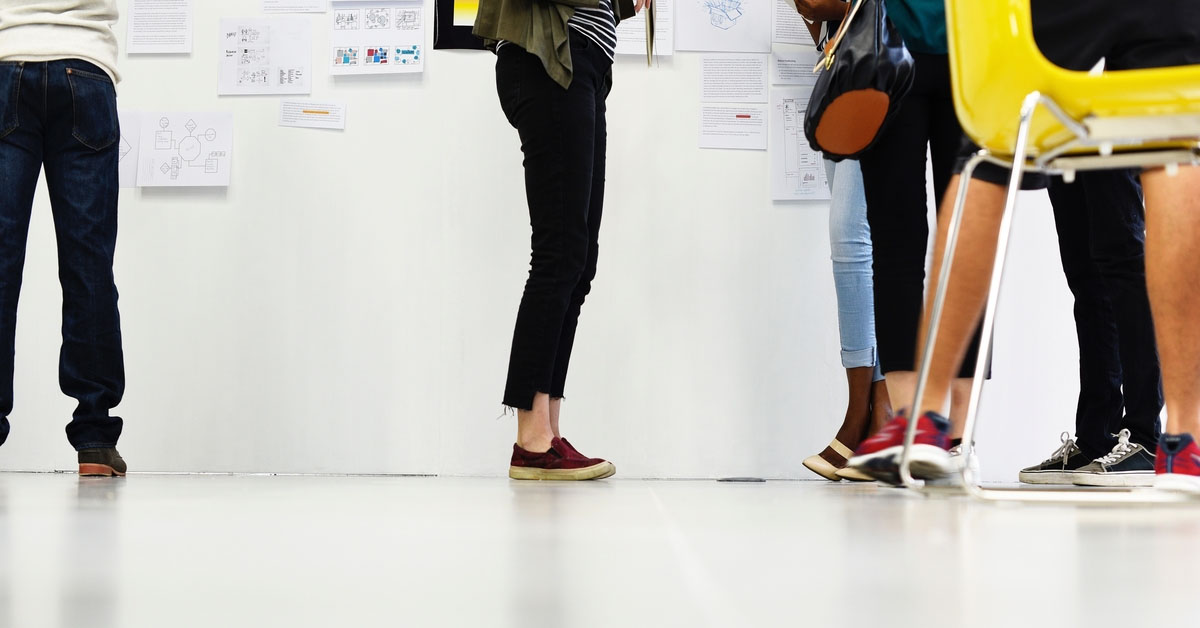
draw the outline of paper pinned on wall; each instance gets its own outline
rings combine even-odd
[[[141,117],[141,132],[137,171],[137,185],[144,187],[185,187],[228,186],[230,181],[233,146],[233,113],[142,112]]]
[[[766,104],[705,104],[700,106],[700,125],[699,148],[767,150]]]
[[[755,54],[705,55],[701,60],[701,102],[750,103],[766,103],[768,87],[767,55]]]
[[[675,43],[676,50],[687,51],[737,52],[751,52],[768,53],[771,47],[772,0],[679,0],[675,8],[675,21],[677,28]]]
[[[137,174],[138,156],[140,151],[141,117],[140,112],[122,110],[118,112],[120,135],[118,152],[119,164],[119,184],[121,188],[132,188],[137,187]]]
[[[772,42],[782,44],[813,45],[814,42],[807,23],[799,13],[793,0],[773,0],[774,6],[772,33]]]
[[[188,54],[192,52],[193,26],[193,0],[129,0],[128,24],[126,50],[127,54]]]
[[[289,94],[309,94],[311,89],[312,49],[312,29],[310,20],[301,16],[262,18],[222,18],[220,22],[219,44],[220,50],[218,95]]]
[[[654,51],[656,55],[671,56],[674,51],[674,8],[675,0],[654,0],[652,7],[655,13],[654,30]],[[616,53],[623,55],[646,55],[646,8],[636,16],[623,20],[618,24]]]
[[[346,118],[346,103],[321,102],[306,100],[281,100],[280,105],[279,126],[291,127],[345,130]]]
[[[425,19],[423,3],[414,1],[400,2],[371,2],[355,0],[333,0],[331,24],[330,48],[326,58],[332,75],[415,73],[423,71],[425,52]]]
[[[328,0],[262,0],[262,9],[264,13],[272,14],[277,13],[325,13],[328,7]]]
[[[773,89],[771,93],[769,159],[770,163],[771,199],[779,201],[810,200],[830,200],[830,193],[822,154],[811,148],[805,136],[803,125],[808,102],[811,94],[811,87],[782,87]]]
[[[772,56],[772,62],[771,83],[778,85],[798,85],[811,86],[815,85],[818,75],[813,69],[822,56],[814,48],[795,50],[775,50]]]

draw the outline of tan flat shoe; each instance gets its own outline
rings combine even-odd
[[[828,480],[836,482],[841,480],[837,472],[846,465],[846,461],[854,454],[851,450],[835,438],[825,450],[818,454],[807,458],[803,462],[805,467]]]

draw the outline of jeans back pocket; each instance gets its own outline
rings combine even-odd
[[[21,78],[23,71],[23,64],[14,62],[0,62],[0,104],[0,138],[7,136],[19,126],[19,115],[18,117]]]
[[[84,145],[96,151],[103,150],[116,142],[120,135],[115,90],[112,80],[105,74],[84,70],[74,67],[67,67],[66,71],[72,94],[74,119],[73,136]]]

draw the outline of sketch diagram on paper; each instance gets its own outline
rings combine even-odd
[[[242,26],[239,30],[239,43],[250,45],[265,45],[269,43],[269,30],[259,28],[251,26]]]
[[[365,9],[365,28],[371,30],[391,29],[392,12],[392,8],[387,8],[376,7]]]
[[[237,84],[240,86],[254,86],[265,87],[269,85],[269,71],[265,68],[258,68],[239,69]]]
[[[396,10],[395,22],[397,30],[410,31],[421,29],[422,9],[405,9],[401,8]]]
[[[419,65],[421,62],[421,53],[419,45],[414,44],[408,47],[396,49],[395,62],[404,65]]]
[[[137,186],[137,167],[141,130],[141,118],[139,112],[124,110],[118,112],[120,125],[119,156],[119,180],[121,188],[132,188]]]
[[[232,151],[232,114],[206,113],[160,113],[143,115],[141,145],[138,163],[138,184],[144,186],[228,186]]]
[[[357,66],[359,58],[359,47],[355,46],[349,46],[345,47],[336,47],[334,50],[334,66]]]
[[[743,15],[741,0],[703,0],[703,3],[709,13],[709,19],[712,26],[724,30],[732,28]]]
[[[239,56],[238,61],[239,65],[263,65],[269,63],[269,50],[264,48],[244,48]]]
[[[171,130],[171,120],[163,116],[159,121],[160,130],[155,133],[155,151],[171,151],[170,159],[160,165],[159,170],[165,175],[169,175],[172,180],[177,180],[184,167],[203,168],[205,174],[215,174],[219,172],[220,163],[218,154],[206,154],[204,141],[211,143],[218,139],[215,129],[209,128],[199,135],[195,134],[198,126],[194,120],[189,119],[184,125],[188,135],[181,136],[176,142],[176,133]]]
[[[822,166],[820,155],[809,148],[803,127],[807,103],[786,97],[782,102],[784,126],[784,170],[787,183],[790,188],[799,189],[811,187],[819,180],[819,170]]]
[[[771,161],[772,175],[772,199],[777,200],[828,200],[829,194],[822,155],[810,147],[804,131],[804,120],[811,88],[785,88],[773,90],[772,97]]]
[[[687,0],[678,4],[676,14],[672,17],[675,28],[674,44],[676,50],[688,50],[714,52],[770,53],[771,49],[772,24],[774,16],[772,0]]]
[[[309,94],[312,57],[311,24],[303,18],[274,17],[270,18],[222,18],[220,27],[222,50],[218,75],[218,95],[277,94]]]
[[[367,47],[364,59],[366,65],[385,65],[389,63],[389,49],[386,47]]]
[[[333,52],[330,69],[333,75],[422,72],[424,33],[424,6],[413,0],[333,0],[330,42]]]
[[[347,9],[334,11],[334,30],[360,30],[360,23],[361,9]]]

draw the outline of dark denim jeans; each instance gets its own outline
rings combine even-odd
[[[562,397],[580,312],[596,272],[604,190],[606,141],[605,106],[611,62],[597,46],[572,30],[570,37],[574,76],[568,90],[549,79],[539,59],[512,43],[499,48],[496,70],[498,96],[505,115],[519,133],[524,159],[525,184],[532,232],[530,270],[516,320],[503,405],[529,410],[536,392],[546,393],[555,398]]]
[[[1052,179],[1049,187],[1065,276],[1076,301],[1074,308],[1080,355],[1080,391],[1076,420],[1076,439],[1084,453],[1094,458],[1107,452],[1117,443],[1113,434],[1126,427],[1131,431],[1131,440],[1154,451],[1161,429],[1159,414],[1163,407],[1162,381],[1145,278],[1144,246],[1145,234],[1143,200],[1136,170],[1081,172],[1073,184],[1065,184],[1059,176]]]
[[[81,59],[47,62],[0,62],[0,444],[7,438],[13,402],[14,346],[17,308],[33,199],[41,168],[45,169],[57,240],[59,276],[63,293],[62,336],[59,379],[62,391],[79,402],[65,431],[75,449],[116,446],[123,422],[109,412],[122,398],[125,382],[116,288],[112,273],[117,224],[119,128],[114,85],[106,72]]]

